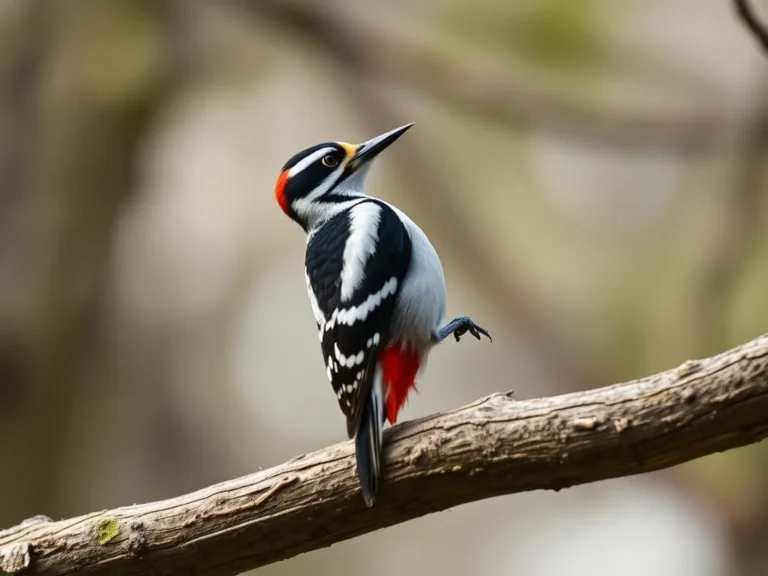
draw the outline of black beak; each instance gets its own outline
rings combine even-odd
[[[411,123],[400,127],[375,137],[359,145],[356,150],[354,157],[349,161],[348,170],[352,172],[358,169],[372,160],[380,153],[395,141],[411,127],[415,124]]]

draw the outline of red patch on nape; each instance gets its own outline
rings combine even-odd
[[[394,342],[381,351],[379,355],[379,361],[382,371],[382,377],[386,400],[386,410],[387,418],[390,424],[395,424],[398,413],[405,403],[410,390],[415,388],[415,379],[420,366],[421,358],[418,352],[409,346],[404,346],[399,342]]]
[[[285,170],[280,173],[275,186],[275,197],[282,210],[287,214],[289,209],[288,201],[285,194],[285,189],[288,179],[289,179],[288,170]]]

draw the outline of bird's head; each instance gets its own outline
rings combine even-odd
[[[411,123],[382,134],[360,144],[351,144],[343,142],[327,142],[315,145],[296,154],[286,162],[279,174],[275,188],[275,199],[286,214],[308,231],[343,208],[345,203],[352,201],[363,194],[364,180],[374,158],[411,127]]]

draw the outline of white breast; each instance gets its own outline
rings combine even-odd
[[[412,244],[412,257],[408,273],[403,282],[396,307],[390,334],[392,339],[399,339],[408,341],[420,348],[427,348],[431,345],[432,335],[441,325],[445,314],[446,302],[446,289],[442,265],[434,248],[422,230],[405,214],[394,206],[389,205],[400,217],[409,233]]]

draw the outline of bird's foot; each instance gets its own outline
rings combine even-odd
[[[492,337],[485,329],[478,325],[468,316],[463,316],[454,319],[448,323],[438,331],[434,338],[435,342],[441,342],[450,335],[453,334],[457,342],[461,340],[459,339],[468,332],[480,341],[482,335],[486,336],[492,343]]]

